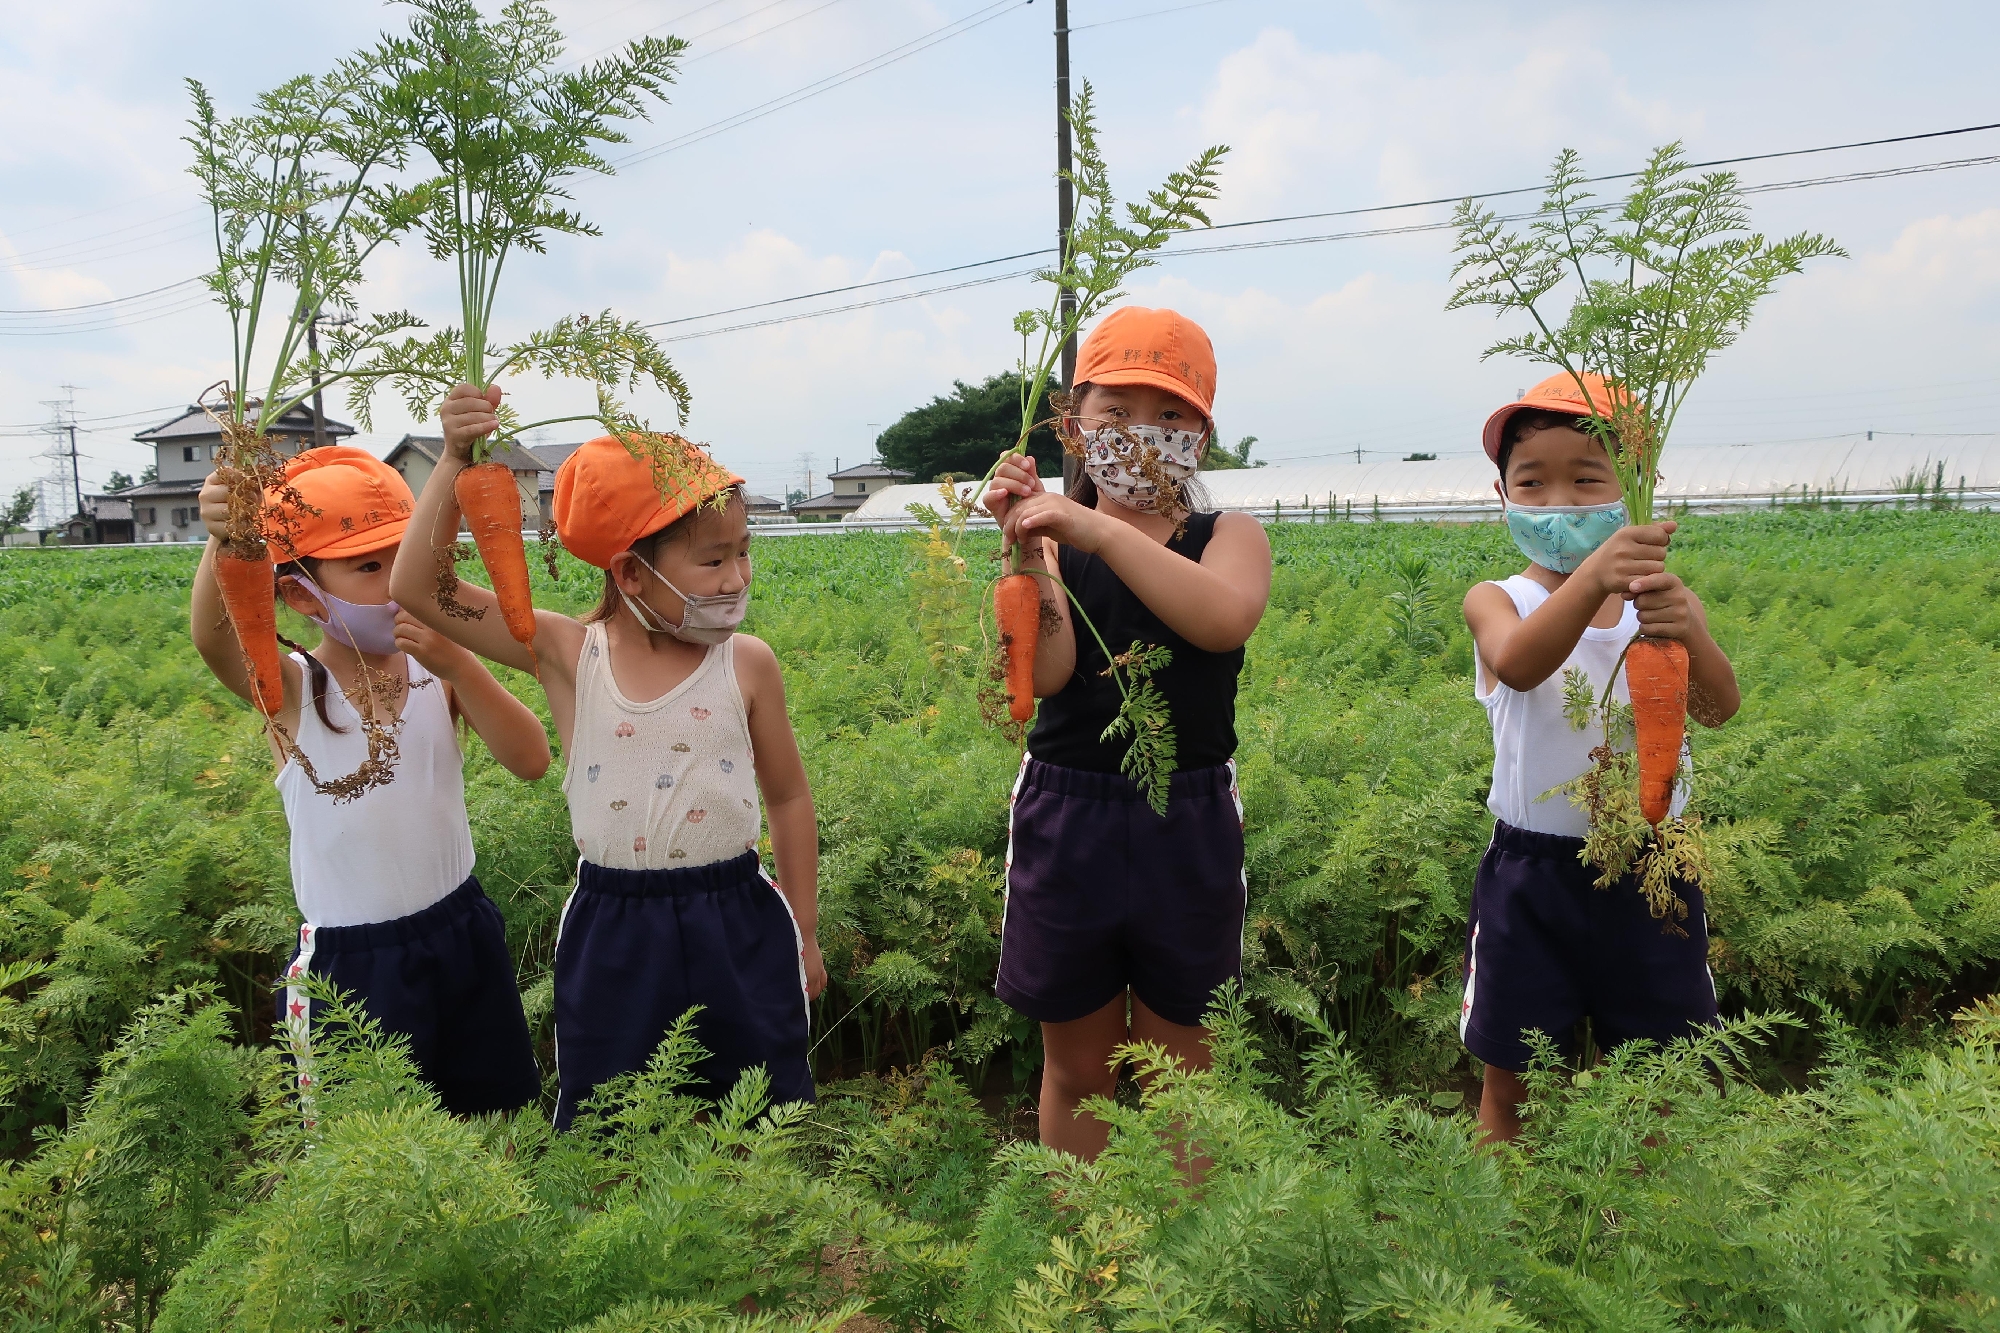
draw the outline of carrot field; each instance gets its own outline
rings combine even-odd
[[[1694,738],[1695,800],[1713,855],[1711,965],[1730,1025],[1703,1044],[1537,1075],[1522,1152],[1476,1149],[1457,1023],[1466,898],[1492,822],[1482,806],[1492,758],[1458,603],[1470,583],[1520,566],[1499,526],[1277,525],[1273,602],[1249,649],[1238,714],[1250,885],[1245,987],[1218,1012],[1218,1070],[1123,1088],[1109,1153],[1085,1165],[1032,1143],[1033,1029],[994,999],[1007,798],[1020,750],[981,716],[980,588],[925,557],[922,533],[760,538],[747,628],[777,649],[819,811],[827,991],[813,1014],[820,1105],[759,1118],[755,1076],[707,1113],[673,1091],[688,1052],[674,1041],[581,1132],[556,1138],[540,1113],[466,1123],[436,1109],[399,1050],[360,1023],[335,1021],[315,1130],[301,1130],[270,1035],[270,984],[295,929],[283,822],[254,713],[214,684],[189,645],[185,615],[196,549],[0,551],[0,1300],[0,1329],[702,1330],[740,1328],[1132,1330],[1993,1329],[2000,1318],[2000,692],[2000,518],[1954,512],[1792,511],[1686,520],[1671,565],[1701,594],[1745,687],[1741,717]],[[574,865],[558,774],[520,785],[469,740],[468,793],[480,878],[504,914],[547,1071],[553,931]],[[598,575],[566,557],[556,581],[534,560],[537,604],[579,611],[596,601]],[[1197,1190],[1174,1167],[1176,1137],[1196,1138],[1215,1164]]]

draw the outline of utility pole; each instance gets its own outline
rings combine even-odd
[[[324,447],[327,443],[324,426],[324,417],[317,330],[320,317],[320,309],[316,306],[307,324],[307,337],[312,374],[313,392],[313,448]]]
[[[1071,127],[1068,116],[1070,105],[1070,82],[1068,0],[1055,0],[1056,81],[1058,196],[1058,268],[1066,267],[1074,219],[1073,187],[1069,174],[1072,168]],[[1073,331],[1065,340],[1061,353],[1060,378],[1065,393],[1074,389],[1078,345]],[[1079,460],[1063,452],[1062,471],[1065,493],[1073,493],[1082,472]],[[1075,310],[1075,292],[1065,284],[1059,291],[1059,312],[1066,324]]]
[[[1055,0],[1058,202],[1058,244],[1059,264],[1067,259],[1074,218],[1073,186],[1069,177],[1072,167],[1071,127],[1068,117],[1070,105],[1070,81],[1068,0]],[[1078,352],[1074,333],[1064,343],[1061,361],[1062,387],[1066,390],[1072,388]],[[1060,292],[1060,308],[1065,320],[1075,309],[1074,291],[1066,286]]]
[[[1363,450],[1361,447],[1357,446],[1355,450],[1356,458],[1356,463],[1359,464],[1363,461]]]

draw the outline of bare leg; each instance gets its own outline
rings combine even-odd
[[[1175,1024],[1156,1014],[1134,994],[1132,998],[1131,1039],[1136,1042],[1150,1042],[1164,1047],[1184,1069],[1206,1070],[1212,1067],[1212,1056],[1208,1045],[1209,1033],[1205,1027]],[[1206,1157],[1188,1157],[1182,1154],[1181,1165],[1191,1184],[1199,1185],[1205,1178],[1211,1163]]]
[[[1515,1072],[1487,1064],[1484,1068],[1484,1082],[1477,1120],[1485,1143],[1512,1142],[1522,1130],[1518,1109],[1527,1096],[1526,1086]]]
[[[1122,994],[1096,1012],[1070,1022],[1041,1024],[1045,1057],[1039,1108],[1040,1139],[1044,1144],[1087,1160],[1094,1160],[1108,1142],[1108,1127],[1095,1116],[1077,1109],[1089,1097],[1114,1095],[1117,1074],[1112,1064],[1116,1048],[1128,1041],[1127,994]]]

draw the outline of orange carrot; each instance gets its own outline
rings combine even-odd
[[[995,586],[994,601],[996,618],[1005,665],[1005,683],[1011,718],[1017,722],[1026,722],[1035,712],[1034,665],[1040,630],[1040,594],[1035,575],[1016,573],[1001,578]]]
[[[1641,636],[1632,641],[1626,655],[1626,671],[1634,718],[1640,781],[1640,804],[1643,817],[1656,827],[1667,817],[1682,750],[1688,696],[1689,662],[1686,646],[1679,640]]]
[[[491,461],[466,467],[457,477],[454,491],[487,571],[507,629],[518,642],[532,646],[536,631],[521,524],[522,518],[521,497],[512,471],[503,464]]]
[[[253,703],[266,718],[276,717],[282,708],[282,678],[276,631],[273,561],[267,552],[256,559],[245,559],[226,545],[218,549],[213,568],[222,600],[246,660]]]

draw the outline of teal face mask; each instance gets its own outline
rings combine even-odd
[[[1628,522],[1623,500],[1598,505],[1515,507],[1503,499],[1507,527],[1518,549],[1535,564],[1561,574],[1572,574],[1592,552]]]

